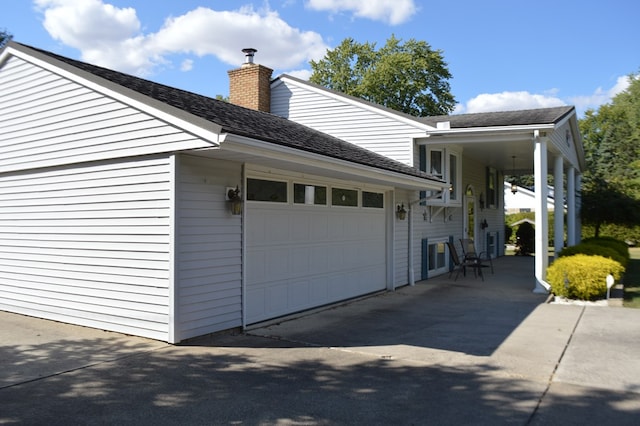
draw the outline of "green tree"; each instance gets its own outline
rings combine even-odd
[[[455,99],[451,93],[448,80],[452,77],[443,58],[442,50],[433,50],[427,42],[410,39],[404,43],[392,35],[383,47],[377,50],[375,43],[358,43],[352,38],[347,38],[336,48],[328,51],[324,58],[317,61],[311,61],[312,73],[310,81],[328,88],[416,116],[444,115],[450,113],[455,108]]]
[[[4,47],[13,37],[6,29],[0,29],[0,48]]]
[[[594,227],[594,235],[599,236],[601,228],[607,224],[616,224],[626,226],[632,226],[640,222],[640,75],[632,73],[629,77],[630,84],[628,88],[613,98],[612,102],[601,106],[597,111],[589,110],[579,123],[584,145],[587,167],[583,179],[582,204],[582,219],[583,223]]]

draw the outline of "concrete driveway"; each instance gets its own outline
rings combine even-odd
[[[533,259],[506,257],[495,262],[496,275],[487,274],[485,282],[470,276],[455,281],[441,277],[401,289],[286,320],[249,329],[245,333],[207,336],[176,347],[155,341],[0,312],[0,424],[201,424],[294,425],[365,424],[535,424],[639,424],[640,402],[640,310],[611,307],[547,304],[544,296],[533,294]]]

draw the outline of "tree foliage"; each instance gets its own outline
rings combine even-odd
[[[584,144],[587,167],[583,180],[582,203],[582,219],[584,224],[593,226],[595,236],[599,236],[602,225],[615,224],[626,226],[632,226],[640,222],[640,75],[632,73],[629,77],[630,84],[628,88],[613,98],[612,102],[601,106],[597,111],[589,110],[579,124]]]
[[[358,43],[352,38],[347,38],[336,48],[328,51],[324,58],[317,61],[311,61],[312,73],[310,81],[328,88],[416,116],[442,115],[450,113],[455,106],[455,99],[451,93],[448,80],[452,77],[443,58],[442,51],[432,49],[428,42],[411,39],[404,43],[392,35],[383,47],[377,50],[375,43]]]
[[[5,29],[0,29],[0,48],[4,47],[12,38],[13,36]]]

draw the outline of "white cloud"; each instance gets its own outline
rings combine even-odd
[[[247,47],[258,48],[259,62],[282,68],[293,67],[324,56],[328,47],[318,33],[300,30],[291,26],[280,18],[277,12],[266,9],[258,11],[249,6],[233,11],[216,11],[202,6],[180,16],[168,18],[157,32],[144,34],[135,10],[131,8],[117,8],[100,0],[34,0],[44,17],[44,26],[52,37],[66,45],[79,49],[83,60],[107,67],[140,75],[152,73],[155,68],[161,65],[171,65],[169,57],[173,54],[211,55],[228,64],[239,65],[243,61],[241,49]],[[182,63],[182,69],[188,70],[194,64]]]
[[[324,11],[330,11],[334,13],[338,13],[344,11],[353,13],[357,17],[365,18],[388,23],[392,25],[397,25],[406,22],[417,12],[417,8],[413,0],[308,0],[305,5],[313,10]]]
[[[185,59],[181,64],[180,66],[180,70],[183,71],[190,71],[193,67],[193,60],[189,59]]]
[[[313,71],[306,69],[302,69],[300,70],[294,70],[286,72],[286,74],[299,79],[303,80],[308,81],[311,76],[312,72]]]
[[[527,109],[544,108],[566,105],[564,101],[554,96],[555,90],[545,94],[532,94],[526,91],[496,93],[490,94],[487,93],[478,95],[467,102],[464,105],[460,104],[456,106],[455,113],[472,113],[485,112],[506,111]]]
[[[617,79],[615,84],[610,88],[605,90],[599,87],[590,95],[581,96],[577,96],[570,98],[570,102],[575,105],[578,110],[596,109],[603,104],[610,103],[615,96],[628,88],[630,84],[629,77],[627,76],[619,76]]]

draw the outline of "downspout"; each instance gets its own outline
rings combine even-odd
[[[246,261],[246,224],[247,220],[246,215],[247,215],[246,196],[246,164],[242,164],[241,169],[241,180],[242,192],[241,192],[243,203],[242,215],[240,219],[241,223],[241,326],[243,331],[246,330],[247,324],[247,297],[246,268],[247,270]]]
[[[410,286],[415,286],[414,262],[413,259],[414,254],[413,251],[413,206],[418,203],[436,198],[442,195],[443,189],[437,193],[427,197],[420,198],[416,200],[409,202],[408,221],[408,277]]]

